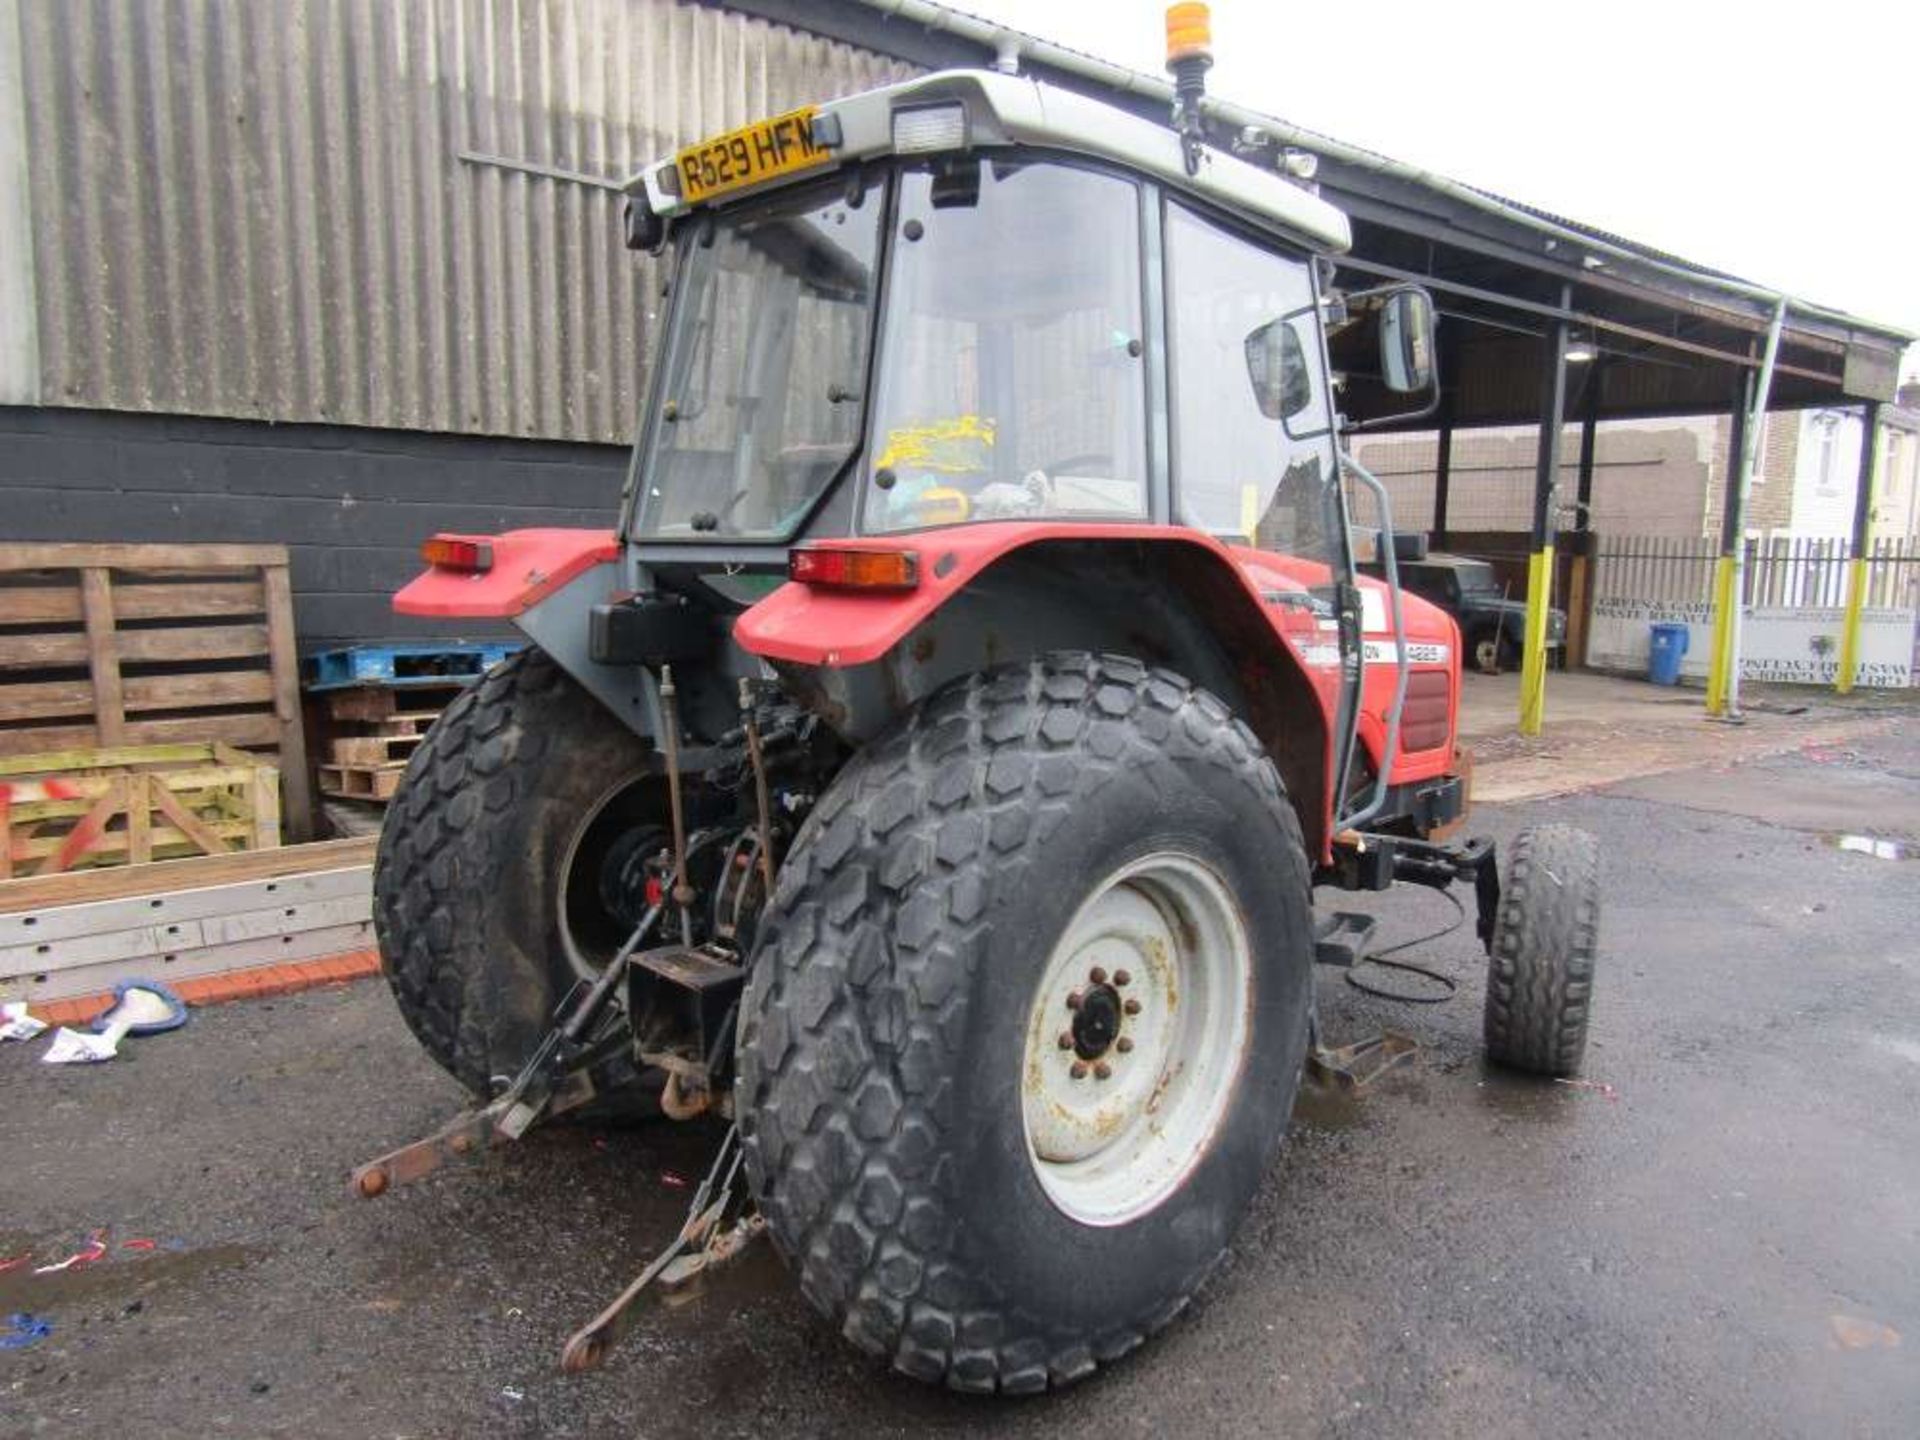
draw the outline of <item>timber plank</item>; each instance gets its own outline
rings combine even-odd
[[[0,624],[10,625],[78,623],[82,616],[79,592],[70,584],[20,586],[0,588]]]
[[[263,584],[255,580],[219,580],[191,584],[117,583],[114,595],[116,617],[122,620],[181,619],[264,614],[267,608]]]
[[[266,625],[216,625],[212,626],[185,626],[119,631],[115,636],[118,658],[124,662],[181,661],[246,658],[268,654],[269,633]]]
[[[369,836],[154,863],[143,866],[92,870],[45,878],[31,877],[0,881],[0,915],[48,907],[143,896],[164,895],[170,891],[289,876],[308,872],[372,864],[378,838]]]
[[[123,681],[124,705],[129,712],[160,710],[193,709],[269,702],[275,697],[273,676],[263,671],[232,671],[194,674],[129,677]],[[5,690],[0,687],[0,708],[5,705]],[[4,709],[0,709],[0,718],[4,718]]]
[[[114,607],[109,573],[102,568],[91,567],[81,570],[81,594],[90,674],[95,694],[94,720],[102,744],[113,745],[122,744],[126,736],[119,653],[116,644]]]
[[[220,740],[246,747],[272,746],[281,739],[283,726],[269,713],[254,714],[211,715],[159,720],[145,720],[128,723],[127,732],[129,741],[138,744],[154,744],[191,739]]]
[[[65,680],[0,684],[0,723],[93,714],[94,702],[93,687],[88,679]],[[193,680],[199,677],[179,677]]]
[[[27,669],[77,667],[85,664],[88,656],[87,638],[82,632],[66,633],[22,634],[0,635],[0,669]]]
[[[0,542],[0,572],[6,571],[100,567],[148,572],[272,566],[287,564],[286,548],[280,545],[33,542]]]

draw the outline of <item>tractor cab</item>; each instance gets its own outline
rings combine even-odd
[[[1211,150],[1191,173],[1174,132],[1072,93],[1000,73],[953,71],[747,126],[650,167],[632,182],[631,238],[670,254],[672,306],[635,457],[623,532],[649,563],[676,565],[680,548],[784,567],[786,549],[812,540],[890,536],[996,520],[1175,525],[1285,553],[1337,581],[1350,573],[1335,449],[1337,397],[1322,318],[1360,323],[1325,287],[1315,257],[1348,244],[1345,217],[1283,176]],[[1393,365],[1367,357],[1362,381],[1421,391],[1431,384],[1430,314],[1418,292],[1369,297],[1365,317],[1392,316]]]

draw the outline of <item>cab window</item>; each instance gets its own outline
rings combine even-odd
[[[863,465],[863,529],[899,531],[974,521],[1045,518],[1134,519],[1146,514],[1145,392],[1139,247],[1139,191],[1131,181],[1055,163],[955,155],[901,173],[877,372],[880,377]]]
[[[1306,258],[1267,247],[1174,203],[1166,215],[1175,510],[1177,521],[1224,537],[1317,561],[1334,562],[1338,553],[1339,522],[1331,437],[1331,413],[1318,331],[1315,293]]]

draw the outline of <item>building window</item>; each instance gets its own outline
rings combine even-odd
[[[1836,439],[1839,417],[1831,412],[1823,412],[1815,417],[1813,422],[1817,430],[1817,457],[1816,486],[1819,493],[1826,496],[1831,496],[1837,493],[1835,478]]]

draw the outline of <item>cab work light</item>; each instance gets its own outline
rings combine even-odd
[[[918,582],[918,557],[914,552],[821,548],[800,548],[789,552],[789,580],[815,587],[880,591],[914,590]]]
[[[957,104],[898,109],[892,114],[892,141],[895,152],[903,154],[939,151],[964,147],[966,137],[965,107]]]
[[[465,573],[483,573],[491,570],[494,561],[491,539],[439,533],[423,543],[420,550],[422,560],[436,568]]]

